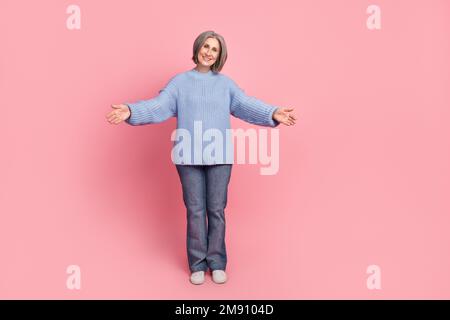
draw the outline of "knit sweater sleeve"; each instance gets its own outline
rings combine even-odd
[[[129,107],[131,114],[129,118],[124,121],[131,125],[141,125],[159,123],[177,115],[177,99],[178,91],[175,82],[175,77],[172,77],[163,89],[160,90],[158,95],[148,100],[142,100],[131,103],[129,102],[125,103]]]
[[[254,124],[264,126],[275,127],[280,124],[278,121],[272,118],[273,114],[277,108],[276,106],[270,105],[254,97],[246,95],[246,94],[233,80],[229,79],[230,87],[230,98],[231,100],[230,111],[232,115],[245,121]]]

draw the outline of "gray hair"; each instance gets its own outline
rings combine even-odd
[[[198,58],[198,54],[200,50],[208,38],[213,38],[217,39],[220,45],[219,55],[215,63],[211,66],[211,70],[215,73],[220,72],[224,65],[227,59],[227,49],[225,41],[223,37],[213,31],[206,31],[202,33],[195,39],[193,47],[193,55],[192,59],[196,65],[199,63]]]

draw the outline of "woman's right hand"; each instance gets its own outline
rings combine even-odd
[[[114,109],[109,113],[108,113],[106,117],[109,123],[114,124],[118,124],[126,120],[131,116],[131,112],[129,108],[126,104],[124,104],[114,105],[114,104],[110,106]]]

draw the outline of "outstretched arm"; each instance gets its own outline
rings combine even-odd
[[[142,100],[132,103],[127,103],[123,106],[127,106],[130,114],[124,121],[131,125],[141,125],[159,123],[177,115],[177,108],[176,104],[177,98],[177,90],[174,83],[173,77],[164,88],[159,91],[159,95],[148,100]]]
[[[236,117],[253,124],[264,126],[275,127],[282,123],[288,125],[295,124],[295,116],[289,113],[294,109],[281,108],[268,104],[254,97],[246,95],[244,91],[232,80],[230,78],[231,110],[231,114]]]
[[[278,107],[270,105],[254,97],[246,95],[246,94],[234,81],[230,79],[230,101],[231,99],[230,111],[232,115],[245,121],[254,124],[265,126],[275,127],[279,125],[279,122],[273,119],[273,115],[277,108]]]

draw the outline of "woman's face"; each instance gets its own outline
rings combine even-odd
[[[200,64],[207,67],[211,67],[216,61],[219,55],[220,51],[220,44],[218,40],[214,38],[208,38],[205,42],[200,50],[199,49],[198,58],[199,64]]]

